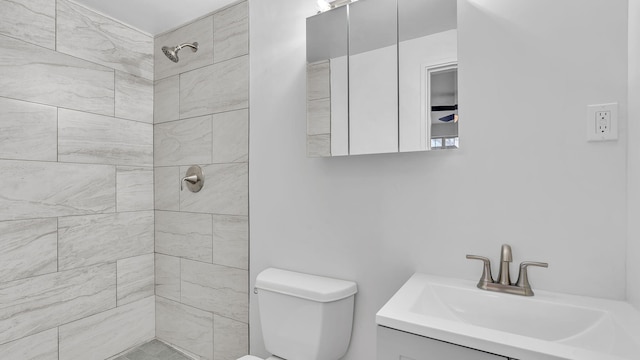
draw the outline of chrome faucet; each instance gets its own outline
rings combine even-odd
[[[520,264],[519,275],[516,283],[512,283],[510,279],[510,264],[512,261],[512,251],[509,245],[504,244],[501,249],[500,264],[498,280],[494,282],[491,272],[491,266],[490,259],[481,256],[471,255],[466,256],[467,259],[481,260],[484,264],[483,271],[481,278],[476,287],[484,290],[500,292],[525,296],[533,296],[534,293],[528,280],[528,266],[548,267],[548,263],[536,262],[531,262],[527,261]]]

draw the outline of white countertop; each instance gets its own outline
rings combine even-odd
[[[488,352],[524,360],[554,360],[561,359],[584,360],[640,360],[640,313],[626,302],[562,294],[535,290],[535,296],[529,297],[492,292],[477,289],[476,282],[415,273],[376,315],[376,324],[387,327]]]

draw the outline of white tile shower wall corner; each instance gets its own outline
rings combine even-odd
[[[132,303],[145,298],[152,297],[155,295],[154,287],[155,289],[154,279],[155,275],[154,256],[153,252],[144,255],[122,259],[117,261],[117,305],[120,306]]]
[[[316,13],[315,3],[293,0],[251,1],[251,123],[250,146],[251,285],[262,268],[276,266],[357,281],[360,290],[356,298],[353,336],[346,360],[375,359],[375,313],[414,271],[477,280],[481,270],[463,256],[472,252],[497,260],[500,243],[512,243],[515,261],[537,260],[550,262],[551,267],[530,274],[535,288],[603,297],[624,298],[626,231],[626,138],[608,144],[589,144],[584,139],[584,106],[614,98],[626,110],[627,1],[600,2],[533,0],[514,2],[459,1],[460,96],[463,146],[455,152],[414,153],[323,159],[305,158],[305,18]],[[262,343],[256,298],[251,294],[251,352],[267,356]],[[539,113],[532,108],[541,103],[556,131],[550,132],[540,125]],[[591,57],[593,43],[602,43],[612,56],[604,58]],[[580,12],[580,18],[571,17],[570,27],[564,15]],[[607,266],[601,268],[590,263],[596,258]],[[620,118],[624,133],[627,121],[625,113]],[[452,204],[446,208],[429,204]]]
[[[89,359],[101,360],[109,358],[123,351],[151,340],[155,337],[155,296],[149,296],[138,301],[103,312],[59,327],[59,360]]]
[[[156,296],[156,336],[161,340],[200,356],[207,360],[213,360],[214,337],[213,314],[190,306]]]
[[[154,62],[155,80],[157,81],[170,76],[181,74],[185,72],[213,64],[213,16],[208,16],[172,31],[156,37],[154,41]],[[176,46],[185,43],[192,43],[198,41],[198,51],[194,53],[188,49],[184,49],[179,53],[180,61],[177,63],[173,63],[166,58],[162,51],[162,46]]]
[[[153,113],[154,81],[119,71],[116,71],[115,84],[115,116],[120,118],[139,121],[147,123],[153,123]]]
[[[58,359],[58,327],[64,324],[88,324],[95,314],[105,326],[90,326],[91,330],[111,332],[115,329],[127,328],[122,337],[95,336],[104,341],[96,348],[119,352],[125,350],[137,336],[144,335],[145,340],[155,337],[153,289],[153,139],[152,130],[153,99],[152,38],[65,0],[8,0],[0,2],[0,121],[0,244],[0,294],[3,311],[0,317],[0,354],[3,359]],[[60,353],[80,352],[85,359],[86,347],[72,345],[83,334],[71,334]],[[129,327],[134,316],[121,314],[136,306],[142,309],[132,311],[148,318]],[[137,300],[151,295],[150,300]]]
[[[629,37],[628,41],[629,47],[629,87],[628,102],[629,106],[628,139],[628,178],[627,182],[628,190],[628,212],[627,217],[628,221],[627,246],[627,298],[636,308],[640,309],[640,224],[637,220],[640,216],[640,104],[637,100],[640,96],[640,0],[629,0]]]
[[[155,253],[180,257],[207,262],[212,262],[212,235],[213,227],[211,214],[201,214],[180,212],[156,211],[155,242]]]
[[[154,134],[154,173],[156,220],[155,268],[157,307],[157,337],[204,359],[224,360],[237,358],[247,353],[248,345],[248,139],[249,120],[248,99],[248,3],[241,2],[155,38]],[[205,176],[204,188],[199,192],[180,191],[180,180],[190,165],[201,165]],[[200,47],[196,54],[187,49],[180,51],[180,61],[174,64],[162,54],[161,47],[196,41]]]

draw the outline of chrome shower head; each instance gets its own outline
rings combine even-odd
[[[181,49],[185,47],[191,47],[193,52],[197,52],[198,48],[198,42],[191,43],[193,44],[185,43],[177,46],[171,47],[166,46],[162,47],[162,50],[165,55],[172,61],[176,63],[179,61],[178,53]]]

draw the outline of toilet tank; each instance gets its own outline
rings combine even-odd
[[[258,291],[258,302],[262,331],[266,349],[273,355],[289,360],[338,360],[344,356],[349,346],[353,321],[354,297],[358,287],[354,282],[270,268],[263,271],[257,276],[255,286]]]

